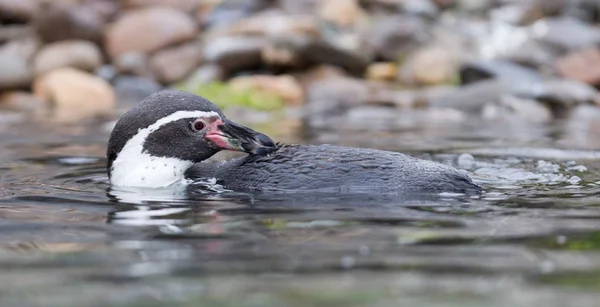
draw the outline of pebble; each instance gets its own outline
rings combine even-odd
[[[99,67],[103,62],[101,51],[96,45],[88,41],[76,40],[56,42],[46,45],[36,54],[33,65],[35,74],[37,75],[45,73],[57,68],[64,67],[72,67],[88,71],[91,71]]]
[[[75,5],[69,3],[65,1],[46,1],[40,10],[37,10],[32,20],[32,24],[39,36],[46,42],[57,42],[55,41],[78,39],[101,43],[106,22],[103,15],[89,6],[83,4]]]
[[[298,81],[293,77],[289,75],[276,76],[266,75],[254,75],[250,76],[242,76],[234,78],[229,81],[229,85],[233,88],[238,89],[253,89],[262,91],[280,98],[289,105],[298,105],[303,103],[304,99],[304,92]]]
[[[107,30],[105,42],[106,48],[109,55],[113,58],[123,54],[132,52],[149,53],[158,50],[162,48],[189,40],[195,37],[198,32],[194,20],[184,13],[173,8],[161,6],[153,6],[131,11],[124,14]]]
[[[35,96],[45,102],[49,115],[48,119],[61,123],[80,123],[97,117],[111,115],[115,102],[115,95],[111,86],[105,80],[78,69],[67,67],[56,69],[35,79],[33,86],[33,91]]]
[[[152,56],[149,63],[151,71],[158,81],[165,84],[174,83],[185,78],[203,62],[202,43],[198,42],[192,42],[181,45],[164,49],[159,51]]]

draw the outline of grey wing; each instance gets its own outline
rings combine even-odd
[[[324,145],[316,146],[294,145],[284,147],[272,155],[248,157],[234,161],[217,170],[217,177],[229,188],[237,190],[241,189],[264,190],[300,190],[378,192],[461,192],[465,189],[476,187],[467,176],[446,165],[418,159],[398,153],[369,149],[352,148]]]

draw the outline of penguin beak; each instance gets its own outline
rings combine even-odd
[[[255,155],[263,155],[271,153],[277,150],[278,148],[268,136],[242,125],[226,119],[222,120],[217,120],[213,129],[205,137],[222,150],[230,150],[244,152]]]

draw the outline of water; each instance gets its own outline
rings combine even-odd
[[[110,190],[104,170],[104,151],[108,133],[101,124],[82,127],[51,128],[30,124],[13,124],[0,135],[0,283],[0,306],[335,306],[597,306],[600,299],[600,200],[600,159],[593,125],[563,123],[551,126],[511,127],[492,125],[473,127],[456,125],[449,129],[418,128],[400,132],[374,132],[322,133],[306,142],[325,142],[397,150],[455,165],[467,171],[487,192],[477,199],[448,194],[436,201],[400,200],[391,201],[370,197],[319,195],[261,198],[199,187],[193,194],[166,195],[158,190],[143,196],[129,189]]]

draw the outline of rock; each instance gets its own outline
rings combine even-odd
[[[112,111],[115,104],[115,95],[110,85],[102,79],[94,76],[83,71],[72,68],[59,68],[48,73],[36,79],[33,86],[35,96],[47,103],[49,116],[58,122],[67,123],[74,123],[95,118],[99,116],[109,115]]]
[[[490,79],[471,84],[458,88],[454,91],[449,92],[444,95],[440,95],[430,100],[429,105],[434,107],[451,108],[474,114],[480,112],[485,105],[491,102],[496,102],[504,95],[512,95],[514,96],[520,93],[516,83],[508,82],[504,80],[498,80]]]
[[[205,64],[197,69],[188,77],[184,83],[184,87],[187,88],[194,89],[203,84],[222,81],[225,79],[225,73],[221,66],[214,64]]]
[[[119,105],[128,108],[138,103],[148,96],[163,89],[161,85],[150,79],[141,77],[125,76],[118,76],[113,83],[114,89]]]
[[[203,60],[202,44],[198,42],[191,42],[182,45],[161,50],[154,54],[150,60],[150,67],[153,74],[160,83],[168,84],[182,80],[201,64]]]
[[[303,88],[307,88],[316,82],[320,82],[324,80],[335,78],[348,78],[347,74],[341,69],[337,67],[329,65],[319,65],[312,68],[299,72],[294,75],[297,80],[299,81]]]
[[[38,0],[0,0],[0,21],[7,23],[19,22],[20,23],[26,22],[30,20],[38,8],[40,1]]]
[[[477,82],[488,79],[505,79],[517,82],[533,82],[542,80],[542,76],[536,71],[530,68],[522,66],[507,60],[490,60],[488,61],[474,61],[463,63],[460,69],[460,78],[463,85]]]
[[[1,110],[22,112],[27,113],[33,113],[39,110],[43,105],[41,101],[36,97],[28,92],[20,91],[13,91],[0,94],[0,108]]]
[[[129,74],[148,77],[153,77],[149,65],[149,58],[147,54],[143,53],[135,52],[131,52],[120,55],[113,59],[113,64],[118,72],[122,74]]]
[[[538,41],[532,40],[527,40],[518,48],[514,48],[504,56],[504,60],[512,61],[521,65],[534,68],[541,69],[553,66],[556,58],[558,56],[558,52]]]
[[[575,19],[567,17],[560,17],[556,18],[547,18],[539,21],[533,24],[532,27],[533,32],[537,39],[552,46],[559,48],[564,51],[569,51],[598,45],[600,42],[600,29]]]
[[[324,20],[335,24],[340,27],[350,27],[365,21],[367,16],[366,12],[361,8],[357,0],[329,0],[327,1],[321,1],[317,7],[317,15]]]
[[[195,37],[197,33],[195,22],[186,14],[173,8],[157,6],[158,7],[150,7],[128,12],[123,15],[107,30],[105,42],[107,52],[111,57],[115,58],[123,54],[133,52],[150,53],[165,47],[189,40]]]
[[[559,79],[553,80],[526,81],[522,80],[499,79],[489,79],[474,83],[468,84],[449,93],[435,97],[430,102],[430,106],[453,108],[467,112],[474,113],[479,112],[487,103],[497,103],[504,97],[508,96],[520,99],[540,101],[550,108],[556,118],[560,118],[568,114],[568,111],[579,104],[592,102],[597,96],[597,90],[585,84],[576,81]]]
[[[76,39],[92,41],[97,43],[101,43],[105,22],[104,17],[92,8],[85,5],[76,5],[65,2],[44,2],[42,8],[36,12],[31,23],[44,42],[52,42],[64,40],[72,40]]]
[[[167,0],[169,1],[161,0],[119,0],[121,6],[127,9],[135,9],[143,7],[163,5],[161,6],[168,6],[182,11],[189,12],[193,12],[199,7],[203,0]]]
[[[373,105],[386,106],[391,107],[395,107],[403,109],[411,109],[416,107],[419,103],[420,99],[420,95],[419,91],[415,90],[397,90],[386,88],[380,88],[375,90],[371,89],[369,97],[367,103]]]
[[[7,43],[0,48],[0,71],[0,90],[14,89],[19,88],[25,88],[29,86],[33,78],[32,68],[29,63],[30,63],[31,59],[39,47],[39,43],[35,40],[31,39],[21,39],[23,40],[14,41]]]
[[[372,80],[377,80],[381,81],[388,80],[392,80],[396,79],[398,72],[397,67],[395,63],[387,62],[380,62],[378,63],[374,63],[369,66],[366,74],[367,79]]]
[[[367,102],[369,95],[369,89],[367,85],[359,79],[336,77],[312,83],[307,89],[304,119],[305,123],[309,128],[316,129],[332,127],[342,123],[346,120],[346,115],[348,111]]]
[[[350,73],[356,76],[363,76],[369,63],[369,59],[362,54],[337,47],[323,40],[317,40],[301,36],[292,36],[290,37],[282,37],[271,40],[270,48],[277,48],[279,54],[287,54],[290,60],[293,65],[329,65],[341,67]],[[270,60],[265,59],[267,63]],[[277,63],[281,65],[281,61]]]
[[[513,118],[530,123],[548,123],[553,120],[553,114],[551,110],[542,103],[531,99],[523,99],[508,95],[500,97],[498,102],[488,104],[483,108],[482,115],[483,118],[489,120],[495,120],[499,119],[504,120]]]
[[[210,40],[205,43],[203,53],[206,61],[220,65],[225,70],[227,74],[241,70],[255,68],[260,66],[262,62],[261,57],[261,50],[266,44],[266,39],[258,37],[225,36]]]
[[[550,107],[556,117],[562,118],[568,114],[570,110],[580,104],[586,104],[593,103],[598,97],[598,90],[591,86],[574,80],[553,79],[544,81],[541,85],[536,86],[532,93],[531,97],[543,102]]]
[[[269,7],[272,3],[272,0],[224,0],[213,6],[208,9],[209,10],[203,9],[199,10],[198,15],[198,19],[203,27],[210,28],[224,26],[243,19]]]
[[[556,64],[556,70],[560,76],[593,85],[600,86],[600,50],[596,46],[572,52],[557,59]]]
[[[208,35],[215,37],[224,36],[273,36],[302,35],[316,38],[320,38],[319,20],[312,16],[308,15],[297,15],[291,16],[278,13],[272,14],[258,14],[218,28],[209,32]]]
[[[317,0],[280,0],[279,5],[283,11],[289,14],[295,15],[296,14],[314,14],[317,4],[321,1]]]
[[[27,61],[17,54],[7,53],[0,52],[0,67],[3,67],[0,71],[0,90],[19,88],[26,88],[30,83],[33,76],[31,69]]]
[[[395,89],[387,87],[382,87],[370,86],[370,94],[368,100],[369,104],[388,106],[404,109],[413,109],[425,107],[430,105],[430,101],[452,93],[457,89],[449,86],[442,86],[428,87],[421,89]]]
[[[427,27],[423,21],[419,18],[406,16],[400,17],[392,16],[394,17],[383,17],[373,20],[367,37],[367,41],[378,57],[386,61],[397,61],[401,55],[406,54],[415,50],[429,39],[430,34],[426,31]]]
[[[102,55],[100,49],[94,44],[88,41],[76,40],[64,41],[52,43],[45,46],[41,49],[35,57],[33,66],[35,74],[42,74],[54,69],[62,67],[73,67],[88,71],[92,71],[102,64]]]
[[[230,80],[229,84],[232,88],[245,90],[246,89],[253,89],[262,91],[280,98],[287,103],[293,105],[298,105],[302,103],[304,99],[304,92],[300,84],[294,77],[287,75],[280,76],[262,75],[253,75],[249,76],[244,76],[236,77]]]
[[[433,18],[439,14],[439,8],[430,0],[368,0],[363,2],[369,11],[383,14],[391,12],[401,13],[409,15]]]
[[[459,73],[459,60],[458,56],[441,47],[430,46],[418,50],[407,59],[404,66],[402,67],[400,79],[405,83],[409,84],[428,85],[435,85],[451,83],[456,79]]]

